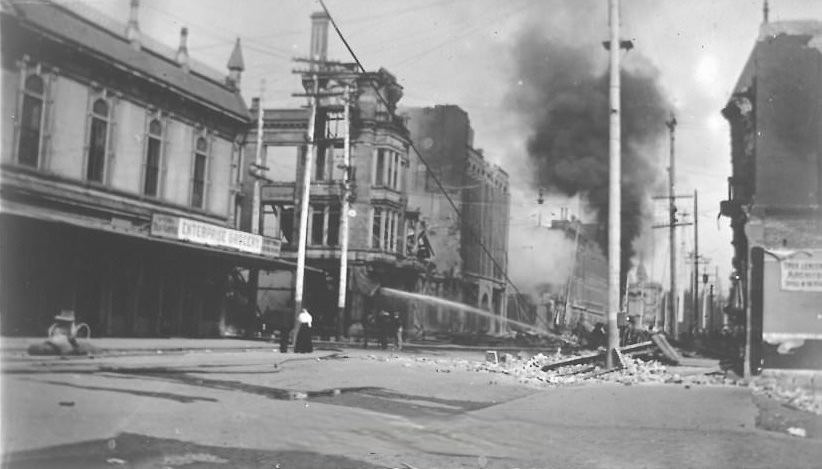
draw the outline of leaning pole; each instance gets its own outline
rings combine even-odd
[[[619,0],[609,0],[610,46],[610,91],[609,95],[610,105],[609,154],[609,206],[608,261],[609,267],[607,325],[608,333],[608,352],[606,356],[606,366],[613,369],[615,350],[619,345],[619,339],[617,319],[620,302],[620,272],[621,212],[621,167],[620,72],[619,56],[620,50]]]

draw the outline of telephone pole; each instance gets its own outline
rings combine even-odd
[[[314,93],[310,96],[311,110],[307,133],[307,143],[308,149],[305,153],[305,161],[303,167],[302,193],[300,203],[300,213],[297,262],[295,277],[295,314],[294,318],[295,330],[299,325],[297,318],[303,307],[304,280],[306,249],[308,216],[311,180],[312,166],[317,154],[316,135],[316,121],[319,96],[319,80],[315,69],[312,75],[311,85]]]
[[[699,259],[698,236],[698,195],[697,190],[694,190],[693,201],[693,207],[694,211],[693,215],[694,233],[694,252],[693,267],[694,271],[693,276],[693,293],[694,321],[694,325],[698,325],[700,316],[699,311]]]
[[[652,228],[666,228],[669,230],[670,256],[670,298],[668,312],[664,327],[676,338],[678,334],[677,307],[677,295],[676,290],[677,286],[676,277],[677,270],[676,265],[676,227],[681,226],[687,226],[693,224],[689,222],[678,222],[676,214],[677,212],[676,203],[676,198],[691,198],[691,195],[676,195],[674,191],[675,183],[675,129],[677,122],[672,113],[670,119],[665,123],[669,130],[670,139],[669,174],[669,188],[667,196],[654,196],[653,199],[668,199],[668,216],[669,220],[667,224],[655,225]]]
[[[614,353],[619,344],[619,337],[617,321],[618,311],[620,305],[621,215],[621,147],[620,86],[620,5],[619,0],[609,0],[610,34],[609,49],[610,55],[610,90],[609,94],[610,108],[609,151],[609,226],[608,240],[609,266],[607,326],[608,334],[608,348],[606,356],[606,366],[609,370],[614,367]]]
[[[678,334],[677,307],[676,257],[676,233],[675,228],[676,224],[675,187],[675,130],[677,122],[672,112],[670,119],[665,123],[669,130],[670,143],[669,164],[669,222],[670,264],[670,293],[671,297],[670,306],[670,318],[669,329],[673,337],[676,338]]]
[[[343,171],[344,175],[343,190],[341,198],[340,229],[341,240],[340,245],[340,270],[336,324],[336,340],[340,340],[344,329],[343,318],[346,304],[347,286],[349,230],[349,198],[352,192],[353,174],[350,159],[350,138],[351,132],[350,128],[351,96],[351,85],[346,85],[344,92],[344,122],[343,159]]]
[[[265,79],[261,79],[260,96],[258,105],[256,149],[255,159],[253,167],[257,169],[262,167],[263,128],[264,113],[263,110],[263,98],[265,90]],[[251,230],[253,234],[260,234],[260,218],[261,206],[260,187],[260,177],[255,177],[254,181],[252,199],[252,211]]]

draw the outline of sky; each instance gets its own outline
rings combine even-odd
[[[519,257],[533,257],[534,244],[523,227],[535,225],[539,209],[547,219],[564,207],[577,214],[578,198],[547,192],[545,205],[539,207],[526,143],[534,131],[515,104],[516,87],[526,86],[515,62],[517,45],[525,30],[584,50],[594,64],[606,71],[608,55],[599,43],[608,38],[607,0],[326,0],[330,12],[366,69],[387,68],[404,88],[403,106],[459,105],[468,112],[475,134],[475,147],[483,148],[486,159],[504,168],[511,175],[512,213],[509,255],[513,279],[533,277],[534,272],[515,268]],[[622,0],[621,13],[622,38],[633,40],[634,49],[624,54],[624,64],[653,71],[676,116],[676,193],[685,194],[699,193],[699,252],[710,259],[710,273],[717,265],[723,281],[730,274],[731,235],[727,219],[717,219],[720,201],[727,196],[727,179],[730,175],[729,127],[720,114],[755,43],[763,17],[762,0]],[[299,92],[300,84],[291,71],[297,67],[291,59],[308,54],[310,14],[322,8],[313,0],[142,0],[139,19],[142,32],[174,48],[178,44],[180,26],[188,28],[190,56],[223,72],[236,38],[241,37],[246,67],[241,80],[244,98],[261,95],[261,80],[265,79],[264,107],[291,107],[302,103],[290,93]],[[770,21],[801,19],[822,20],[822,2],[811,0],[770,0]],[[643,259],[652,278],[667,283],[667,230],[655,230],[641,239],[653,259]],[[129,0],[60,0],[64,3],[82,3],[123,22],[127,21]],[[657,144],[659,180],[667,179],[668,139]],[[350,57],[332,30],[329,34],[329,57],[347,61]],[[694,229],[679,228],[677,252],[692,250]],[[666,223],[664,201],[652,205],[654,222]],[[690,201],[683,201],[679,211],[691,213]],[[592,218],[582,209],[581,218]]]

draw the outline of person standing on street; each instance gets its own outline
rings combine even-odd
[[[388,337],[392,332],[392,317],[390,313],[384,310],[381,310],[378,315],[377,320],[377,325],[379,337],[380,348],[384,350],[387,349]]]
[[[395,347],[398,351],[402,351],[403,341],[403,324],[399,312],[394,312],[392,320],[392,324],[395,335]]]
[[[298,316],[299,328],[295,342],[294,351],[296,353],[309,353],[313,352],[312,335],[312,323],[313,319],[310,313],[306,309],[302,309],[301,313]]]

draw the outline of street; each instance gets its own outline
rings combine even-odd
[[[63,359],[6,358],[2,366],[3,458],[4,467],[157,467],[401,468],[692,467],[817,467],[822,453],[822,428],[819,417],[804,415],[808,438],[790,437],[776,422],[795,412],[739,386],[664,384],[581,384],[552,387],[525,384],[513,374],[492,373],[472,368],[485,357],[478,351],[417,351],[396,353],[368,349],[320,350],[308,355],[282,354],[273,348],[245,351],[205,351]]]

